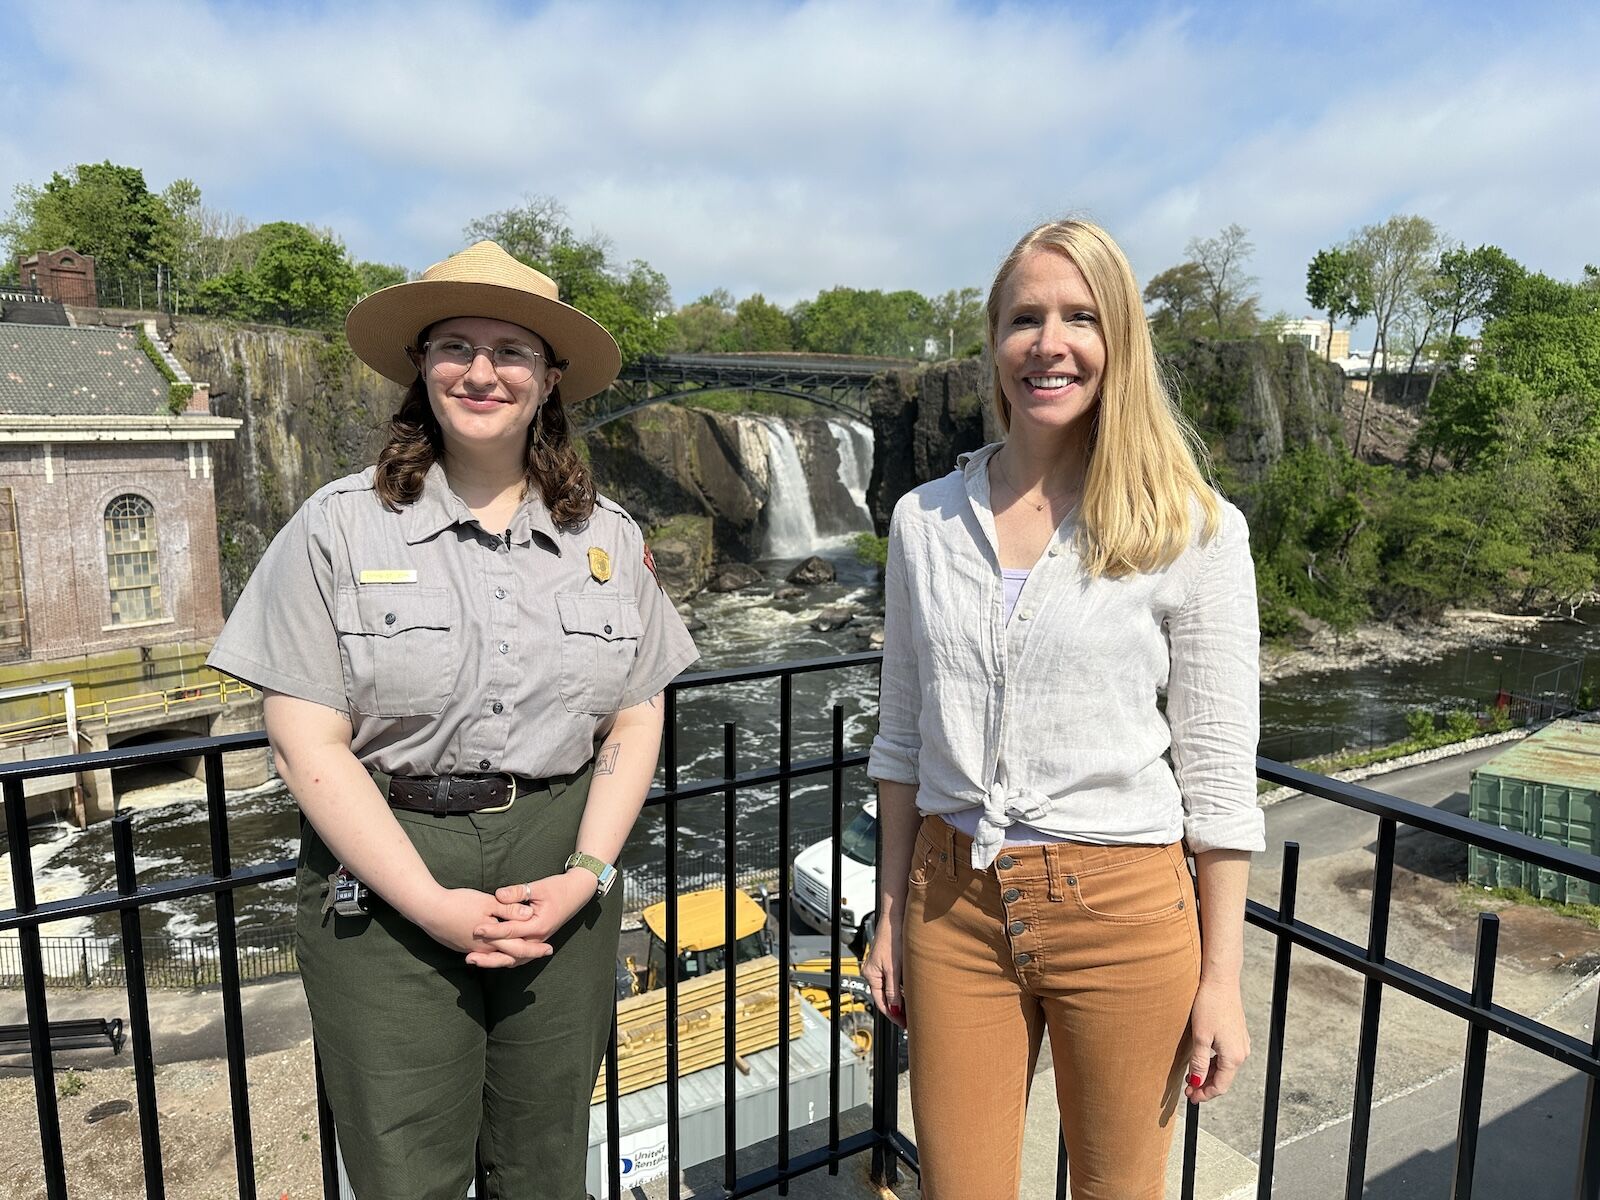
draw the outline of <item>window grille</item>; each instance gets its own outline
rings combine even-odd
[[[163,614],[159,573],[157,528],[153,506],[144,497],[126,494],[115,498],[105,510],[105,530],[112,625],[129,624],[159,619]]]

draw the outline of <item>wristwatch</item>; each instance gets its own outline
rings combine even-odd
[[[564,869],[569,870],[575,867],[580,867],[594,873],[598,879],[597,896],[606,896],[620,875],[616,867],[582,851],[574,852],[566,861]]]

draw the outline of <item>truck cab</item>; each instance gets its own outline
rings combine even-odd
[[[862,919],[875,911],[877,892],[875,859],[877,835],[877,801],[870,799],[842,830],[841,845],[843,853],[841,915],[841,934],[846,941],[854,937]],[[833,884],[833,839],[829,836],[805,848],[794,861],[791,897],[795,914],[807,926],[823,934],[831,933],[830,919]]]
[[[685,894],[678,898],[678,940],[679,950],[677,974],[679,981],[696,978],[727,967],[727,949],[725,895],[721,887]],[[743,890],[734,892],[734,965],[756,959],[772,952],[767,912]],[[645,908],[640,916],[650,936],[645,964],[638,978],[638,991],[647,992],[666,986],[667,900]]]

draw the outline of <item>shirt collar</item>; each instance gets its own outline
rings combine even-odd
[[[404,537],[409,544],[417,544],[455,526],[478,524],[476,517],[449,485],[442,466],[435,460],[425,475],[421,493],[404,511]],[[541,534],[551,550],[561,554],[560,537],[550,514],[537,491],[530,491],[513,516],[510,527],[511,540],[519,545],[530,542],[534,533]]]

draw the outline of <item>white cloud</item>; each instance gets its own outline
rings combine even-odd
[[[51,170],[102,158],[142,166],[154,187],[188,174],[214,203],[259,219],[303,219],[336,226],[358,256],[422,267],[458,247],[466,221],[535,193],[560,197],[579,228],[606,231],[621,258],[642,257],[666,273],[681,301],[719,285],[788,302],[834,284],[934,290],[985,281],[1007,247],[1031,221],[1076,209],[1106,222],[1144,276],[1177,262],[1188,239],[1236,221],[1252,230],[1266,309],[1300,310],[1304,262],[1314,250],[1396,210],[1419,211],[1467,242],[1494,241],[1534,266],[1571,276],[1590,258],[1600,207],[1599,87],[1592,66],[1600,20],[1578,12],[1485,28],[1453,11],[1388,17],[1385,41],[1369,44],[1326,9],[1305,18],[1328,29],[1320,40],[1302,24],[1168,12],[1121,27],[1056,6],[811,2],[691,5],[553,3],[524,11],[492,2],[219,8],[188,0],[136,6],[39,0],[8,13],[44,54],[33,84],[7,90],[8,111],[29,114],[0,132],[0,185],[45,179]]]

